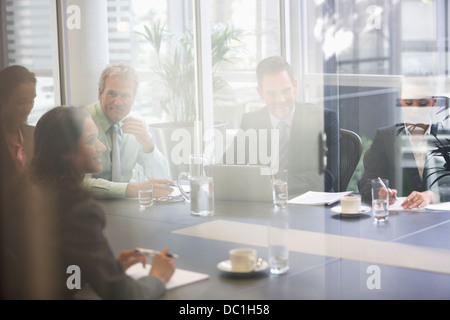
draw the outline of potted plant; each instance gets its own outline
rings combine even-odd
[[[170,120],[169,122],[150,124],[155,142],[168,159],[171,167],[172,178],[177,178],[178,174],[187,168],[180,167],[180,161],[174,158],[172,151],[179,141],[173,141],[172,133],[177,129],[184,128],[193,138],[193,132],[195,116],[195,71],[193,33],[191,29],[180,35],[168,31],[158,20],[153,25],[144,27],[145,32],[136,32],[147,40],[151,46],[156,64],[152,69],[165,91],[165,96],[160,102],[161,107]],[[221,90],[229,87],[227,82],[215,73],[222,62],[230,62],[234,55],[243,49],[239,38],[242,32],[231,24],[215,24],[211,30],[211,41],[212,59],[214,102],[217,103],[217,93]],[[225,138],[226,123],[215,123],[215,127],[222,131]],[[188,159],[189,155],[184,153],[184,159]],[[194,153],[193,145],[190,153]]]

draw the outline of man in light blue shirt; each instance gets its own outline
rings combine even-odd
[[[114,198],[137,197],[137,184],[131,182],[133,175],[133,170],[138,163],[144,170],[146,176],[152,178],[146,183],[153,184],[154,197],[164,197],[170,194],[173,190],[170,186],[173,182],[167,179],[170,175],[168,162],[155,145],[147,124],[141,116],[131,110],[138,87],[138,79],[136,71],[126,63],[118,63],[108,67],[103,71],[99,81],[99,101],[87,107],[99,131],[99,138],[107,149],[102,155],[102,172],[86,176],[84,183],[85,187],[97,198]],[[120,170],[119,177],[113,182],[112,169],[113,132],[115,123],[119,125],[117,134],[120,153]]]

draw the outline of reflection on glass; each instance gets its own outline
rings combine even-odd
[[[7,65],[21,65],[28,68],[32,72],[36,73],[37,81],[36,90],[37,96],[35,100],[34,107],[28,119],[28,123],[35,125],[40,116],[55,105],[55,100],[53,70],[52,34],[54,30],[48,17],[51,16],[49,0],[37,0],[33,1],[6,1],[6,30],[8,46],[7,57]],[[32,4],[32,10],[29,9]]]

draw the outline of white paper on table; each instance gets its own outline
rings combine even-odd
[[[431,204],[426,207],[426,209],[431,210],[446,211],[450,211],[450,202],[443,202],[441,203]]]
[[[420,208],[422,209],[417,208],[413,209],[406,209],[401,206],[401,205],[406,199],[406,197],[398,197],[395,203],[389,206],[388,209],[390,211],[424,211],[427,209],[425,208]]]
[[[171,187],[174,189],[170,195],[169,196],[173,197],[180,196],[181,194],[180,190],[179,190],[178,186],[174,187]],[[185,192],[186,193],[190,193],[190,186],[188,185],[181,185],[181,186]]]
[[[391,205],[389,205],[388,209],[391,211],[402,211],[406,210],[400,205],[405,201],[406,197],[398,197],[395,203]]]
[[[170,289],[209,278],[210,275],[177,268],[171,278],[166,284],[166,289]],[[133,279],[137,279],[142,277],[148,275],[151,268],[151,264],[147,264],[144,268],[141,262],[136,264],[130,267],[126,270],[126,274],[133,278]]]
[[[354,191],[336,192],[338,193],[326,192],[321,192],[309,191],[301,195],[288,201],[288,203],[292,204],[311,205],[330,205],[338,201],[343,197],[352,193]]]

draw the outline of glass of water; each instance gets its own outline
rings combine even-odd
[[[288,174],[287,170],[281,169],[280,168],[277,172],[272,175],[272,183],[273,199],[274,205],[281,208],[285,208],[287,206],[288,200],[288,184],[287,182]]]
[[[286,273],[289,269],[289,255],[288,242],[289,226],[287,218],[287,214],[283,211],[279,211],[274,214],[272,218],[268,224],[268,260],[271,274],[282,274]]]
[[[372,214],[375,221],[380,222],[386,221],[388,219],[389,213],[388,207],[389,203],[389,181],[386,179],[372,179],[371,183],[372,201]]]
[[[146,208],[152,206],[154,202],[153,191],[153,186],[151,183],[149,178],[142,172],[138,172],[137,174],[138,182],[138,196],[139,206],[142,208]]]
[[[214,196],[213,177],[203,176],[201,177],[191,177],[190,182],[190,204],[191,214],[193,215],[206,217],[214,215]]]

